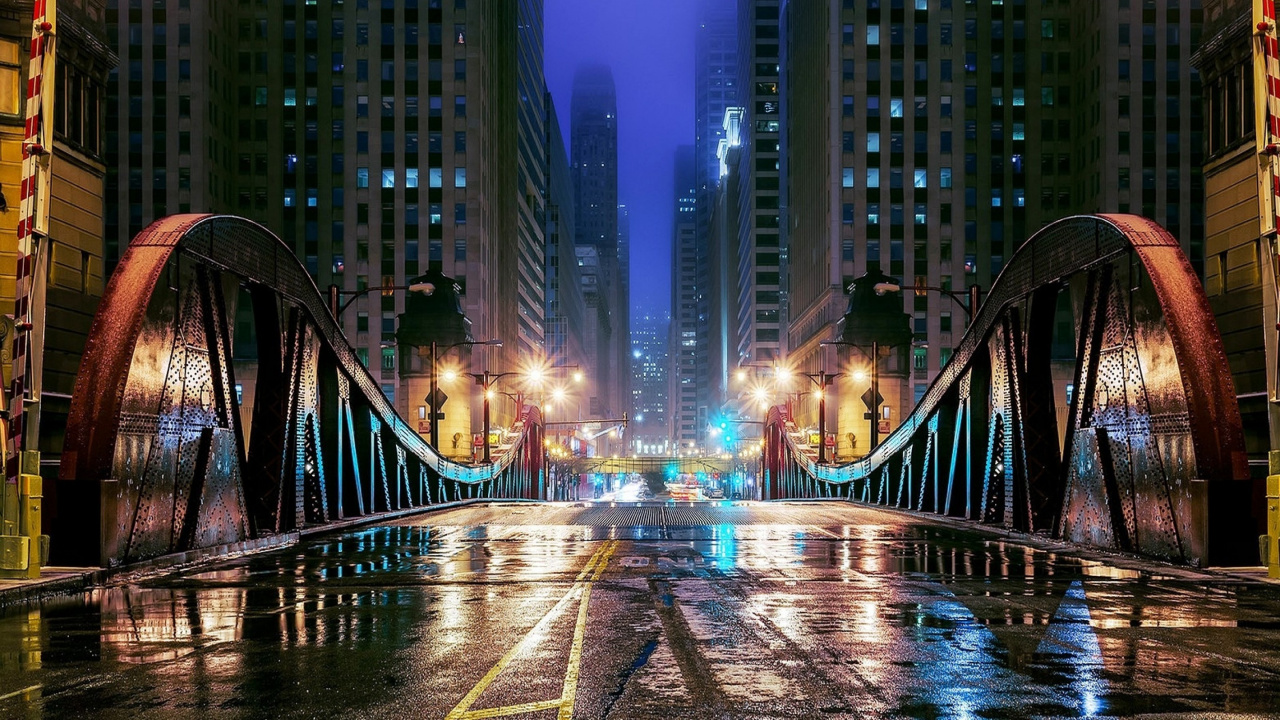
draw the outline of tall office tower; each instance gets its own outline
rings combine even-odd
[[[739,294],[737,306],[737,357],[740,363],[770,363],[783,356],[785,347],[780,333],[783,283],[781,269],[784,261],[780,235],[779,135],[781,114],[779,88],[779,0],[743,0],[739,4],[738,29],[739,101],[743,108],[741,151],[738,156],[739,194],[737,290]]]
[[[705,410],[700,418],[699,405],[698,369],[704,358],[698,347],[699,323],[697,291],[699,244],[697,235],[696,204],[696,159],[694,146],[685,145],[677,147],[675,165],[674,232],[672,248],[672,292],[669,340],[670,353],[669,408],[670,435],[677,447],[687,449],[701,444],[706,434]]]
[[[612,417],[626,406],[617,405],[618,378],[614,374],[619,366],[617,334],[620,330],[620,311],[615,304],[619,285],[617,211],[617,126],[615,90],[611,70],[606,66],[590,65],[579,68],[575,74],[571,106],[571,156],[574,174],[577,245],[595,249],[598,283],[593,289],[584,288],[584,295],[593,298],[597,311],[596,326],[591,333],[597,339],[591,370],[593,384],[592,413],[602,417]]]
[[[102,155],[104,87],[118,60],[105,46],[104,0],[65,0],[57,5],[56,72],[45,65],[44,83],[52,83],[52,99],[46,94],[45,119],[52,123],[52,137],[45,136],[51,170],[47,187],[48,223],[37,229],[41,236],[32,277],[43,280],[32,287],[32,323],[41,329],[29,348],[32,369],[26,377],[26,387],[33,390],[40,403],[26,406],[27,432],[37,432],[38,441],[23,448],[38,451],[47,463],[41,468],[56,474],[63,441],[63,431],[88,331],[104,287],[103,243],[104,209],[104,167]],[[25,117],[33,18],[31,3],[9,3],[0,15],[0,184],[5,207],[0,215],[0,309],[7,316],[15,312],[19,209],[23,194],[23,162],[26,133]],[[11,367],[5,367],[3,376],[12,379]]]
[[[545,147],[547,121],[546,85],[543,70],[543,0],[518,0],[517,33],[520,41],[516,44],[519,141],[518,173],[514,189],[518,202],[519,268],[519,334],[522,354],[532,358],[547,357],[545,342],[545,220],[548,178],[547,155]]]
[[[146,223],[173,212],[234,212],[261,222],[290,245],[322,288],[334,284],[353,302],[340,318],[354,346],[400,411],[411,418],[421,413],[426,369],[420,355],[393,345],[404,292],[357,295],[369,287],[398,286],[434,267],[458,279],[464,289],[463,304],[477,339],[500,339],[504,346],[459,352],[471,371],[513,369],[522,347],[536,344],[542,307],[532,277],[541,272],[540,184],[520,182],[541,160],[539,129],[520,123],[542,107],[522,113],[520,92],[541,83],[532,44],[540,45],[540,3],[309,2],[233,3],[194,0],[176,3],[109,4],[108,21],[112,43],[129,62],[108,88],[117,125],[108,132],[109,206],[108,236],[118,249]],[[479,421],[479,403],[471,403],[472,386],[459,383],[445,390],[451,397],[440,436],[467,435]],[[515,408],[498,402],[494,422],[507,422]]]
[[[108,0],[105,17],[108,45],[120,56],[120,66],[112,71],[107,85],[106,134],[103,149],[107,168],[106,185],[105,250],[108,275],[133,237],[155,219],[180,212],[238,212],[239,174],[267,174],[267,154],[237,157],[238,101],[266,103],[265,88],[249,86],[250,97],[237,96],[236,72],[248,73],[254,66],[265,74],[267,59],[266,53],[235,52],[239,43],[249,44],[253,37],[265,44],[268,20],[239,19],[236,5],[203,0],[187,3],[130,3]],[[259,210],[265,210],[267,199],[265,186],[250,191]],[[254,128],[266,135],[266,114]],[[248,169],[237,167],[238,160],[249,163]]]
[[[736,3],[731,0],[704,0],[699,9],[698,27],[695,38],[694,72],[695,92],[695,175],[698,252],[695,292],[699,318],[698,337],[699,360],[696,384],[699,391],[698,406],[708,408],[707,415],[721,404],[713,400],[714,390],[713,354],[711,348],[721,339],[713,337],[717,324],[711,296],[713,264],[712,217],[720,175],[719,147],[725,136],[723,121],[725,109],[736,104],[738,63]]]
[[[735,418],[740,409],[737,399],[747,388],[733,386],[731,380],[739,363],[737,333],[738,221],[739,176],[738,172],[742,133],[742,107],[728,107],[721,120],[722,134],[717,153],[719,178],[714,195],[707,239],[708,272],[707,277],[708,315],[707,322],[709,339],[705,362],[708,367],[706,389],[710,414],[726,411]]]
[[[1156,220],[1178,238],[1200,276],[1204,276],[1204,121],[1200,75],[1190,60],[1199,44],[1205,16],[1199,1],[1137,0],[1097,4],[1073,3],[1056,17],[1055,40],[1073,50],[1083,41],[1093,41],[1093,53],[1072,52],[1072,65],[1065,71],[1059,56],[1057,97],[1050,98],[1073,123],[1070,138],[1055,138],[1071,157],[1072,175],[1066,183],[1059,177],[1053,188],[1059,197],[1069,190],[1073,209],[1078,212],[1114,211],[1131,212]],[[1050,188],[1041,187],[1041,201],[1044,205]],[[1049,31],[1042,20],[1041,35]]]
[[[1275,322],[1280,285],[1272,258],[1280,253],[1276,232],[1276,204],[1272,194],[1278,169],[1274,158],[1259,163],[1260,155],[1277,135],[1268,131],[1267,62],[1255,29],[1264,19],[1262,4],[1248,0],[1205,0],[1204,43],[1200,43],[1193,62],[1203,71],[1207,157],[1204,164],[1206,233],[1205,290],[1216,316],[1235,384],[1253,478],[1268,474],[1269,461],[1280,448],[1280,404],[1276,404],[1280,363],[1280,337]]]
[[[935,3],[918,0],[878,4],[789,0],[784,7],[787,53],[785,86],[790,278],[788,340],[793,364],[807,371],[839,371],[837,356],[850,360],[848,351],[819,347],[819,341],[835,338],[849,282],[874,266],[908,283],[961,291],[972,283],[987,288],[1025,238],[1050,221],[1078,212],[1139,212],[1168,224],[1194,254],[1201,220],[1198,171],[1198,80],[1187,62],[1190,38],[1198,33],[1202,14],[1196,3],[1155,2],[1081,3]],[[886,359],[881,370],[904,379],[880,388],[890,408],[892,426],[921,397],[963,333],[967,312],[945,293],[905,293],[901,301],[913,319],[917,342]],[[863,453],[869,431],[859,402],[840,402],[838,454]],[[812,402],[798,412],[801,422],[817,422]],[[838,387],[857,396],[865,390],[844,379]],[[863,442],[852,448],[850,432]]]
[[[634,379],[632,392],[631,421],[629,428],[629,449],[633,454],[669,456],[672,451],[667,412],[669,387],[668,361],[669,357],[669,313],[643,312],[637,307],[633,332],[632,373]]]
[[[619,204],[617,211],[618,247],[618,273],[614,307],[618,309],[615,322],[616,331],[613,356],[618,361],[613,375],[616,379],[614,390],[614,407],[625,409],[631,408],[634,382],[632,356],[632,334],[630,290],[631,245],[631,228],[629,211],[625,204]]]
[[[551,96],[545,94],[547,124],[546,143],[548,175],[547,188],[545,271],[545,307],[546,355],[551,365],[588,367],[588,355],[583,334],[587,311],[575,247],[573,182],[567,154]],[[573,386],[567,401],[577,417],[585,388]],[[565,376],[558,373],[557,378],[562,381]]]

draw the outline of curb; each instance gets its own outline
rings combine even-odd
[[[98,568],[50,567],[43,569],[52,576],[20,581],[6,588],[5,581],[0,581],[0,610],[35,604],[50,598],[82,593],[96,587],[124,585],[214,564],[231,559],[288,548],[298,544],[301,539],[335,533],[417,514],[425,514],[483,503],[522,503],[539,501],[523,499],[472,498],[424,507],[409,508],[354,518],[286,533],[162,556],[115,568]]]

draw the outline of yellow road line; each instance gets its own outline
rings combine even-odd
[[[558,720],[570,720],[576,699],[576,693],[590,597],[592,584],[588,583],[584,588],[564,683],[558,716]],[[592,583],[599,578],[607,566],[609,558],[617,548],[619,541],[613,541],[609,545],[592,578]]]
[[[445,720],[462,720],[466,718],[497,717],[507,715],[534,712],[559,706],[563,715],[564,692],[559,699],[471,711],[470,707],[487,688],[546,626],[575,595],[581,594],[583,598],[579,611],[578,627],[574,629],[579,661],[581,642],[576,638],[585,627],[586,600],[589,595],[590,585],[582,582],[594,572],[593,581],[599,577],[607,565],[608,558],[618,546],[618,541],[609,541],[594,553],[569,590],[514,647],[509,650],[471,690],[447,716]],[[571,650],[571,666],[576,688],[577,665],[573,662]]]
[[[34,685],[29,687],[3,695],[0,695],[0,701],[12,698],[20,695],[24,695],[32,691],[37,690],[42,688],[42,685]]]
[[[841,539],[840,535],[833,533],[825,529],[815,525],[810,524],[806,526],[812,529],[831,538],[837,539]]]
[[[557,698],[552,700],[524,703],[516,705],[469,711],[457,717],[463,720],[501,717],[511,715],[532,713],[561,707],[561,698]]]

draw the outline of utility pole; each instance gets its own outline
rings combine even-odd
[[[17,235],[15,287],[13,365],[5,441],[7,457],[0,530],[6,544],[25,546],[26,552],[0,574],[17,572],[28,578],[38,578],[48,536],[42,536],[42,490],[39,455],[40,404],[43,366],[47,248],[52,167],[56,30],[56,0],[34,0],[24,135],[22,150],[22,185]],[[10,517],[10,510],[17,508],[17,517]]]

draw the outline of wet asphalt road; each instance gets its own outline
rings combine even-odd
[[[1054,546],[1027,547],[977,532],[845,504],[739,505],[584,506],[486,505],[428,514],[178,576],[151,579],[0,615],[0,718],[134,717],[549,718],[1001,718],[1081,716],[1280,717],[1280,586],[1123,560],[1098,560]]]

